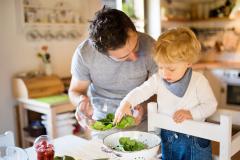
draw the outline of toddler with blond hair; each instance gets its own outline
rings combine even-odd
[[[200,56],[201,46],[194,33],[188,28],[180,27],[182,28],[177,28],[171,29],[163,33],[158,39],[153,57],[160,70],[140,86],[132,90],[121,102],[115,114],[114,122],[118,123],[125,114],[131,115],[131,109],[146,100],[150,97],[155,94],[157,95],[158,111],[161,113],[171,116],[176,123],[180,123],[186,120],[190,120],[203,121],[214,113],[217,106],[217,102],[207,79],[202,74],[192,70],[192,64],[196,63]],[[172,131],[161,129],[160,135],[162,142],[162,160],[208,160],[212,159],[211,152],[211,144],[209,140],[188,135]]]

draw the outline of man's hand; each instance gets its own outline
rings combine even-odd
[[[78,107],[81,113],[82,113],[88,117],[88,118],[92,118],[93,113],[93,109],[89,99],[87,96],[83,95],[82,94],[82,99]]]
[[[131,115],[132,117],[131,109],[131,105],[130,103],[126,101],[127,102],[121,102],[119,107],[117,109],[115,113],[115,117],[113,123],[115,124],[119,122],[120,122],[123,117],[123,116],[127,115]]]
[[[91,119],[92,121],[93,109],[90,102],[88,97],[86,96],[82,96],[82,98],[79,105],[78,105],[76,109],[75,116],[78,122],[81,126],[82,127],[85,129],[87,129],[89,126]]]
[[[192,120],[193,119],[190,111],[189,110],[185,110],[181,109],[181,110],[176,111],[173,116],[173,118],[176,123],[180,123],[184,121],[185,120]]]

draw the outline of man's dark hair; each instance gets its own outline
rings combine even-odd
[[[95,17],[91,22],[90,20],[89,34],[90,38],[93,43],[94,47],[100,52],[104,54],[108,54],[107,51],[111,49],[112,50],[114,50],[122,47],[125,45],[128,38],[128,32],[129,30],[136,31],[136,29],[133,23],[127,15],[123,12],[119,10],[115,9],[107,8],[104,6],[100,11],[96,12]]]

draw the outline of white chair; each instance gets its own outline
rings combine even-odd
[[[8,131],[3,134],[0,135],[0,160],[10,159],[19,160],[29,160],[27,152],[21,148],[17,147],[15,147],[14,136],[13,132],[9,131]]]
[[[4,134],[0,134],[0,147],[9,146],[15,146],[14,137],[14,136],[13,132],[9,131],[5,132]]]
[[[240,132],[239,132],[232,136],[232,124],[237,124],[235,123],[240,124],[239,118],[240,112],[237,114],[231,114],[227,113],[227,114],[221,110],[220,110],[213,116],[213,120],[220,119],[220,123],[221,124],[217,124],[208,122],[202,122],[189,120],[184,122],[180,124],[176,124],[171,117],[168,116],[157,112],[157,103],[149,103],[148,106],[148,131],[154,131],[156,127],[157,128],[161,128],[182,133],[199,137],[219,142],[220,146],[220,151],[219,155],[217,159],[222,160],[231,160],[231,157],[235,154],[240,150]],[[233,123],[232,123],[232,119],[234,120]],[[238,118],[236,117],[234,116],[238,116]],[[220,118],[219,117],[220,114]]]

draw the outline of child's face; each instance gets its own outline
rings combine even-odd
[[[163,78],[164,79],[169,82],[172,83],[177,81],[181,79],[184,75],[187,69],[187,68],[191,66],[191,64],[187,62],[178,62],[176,63],[159,63],[158,65],[159,69],[159,73]]]

